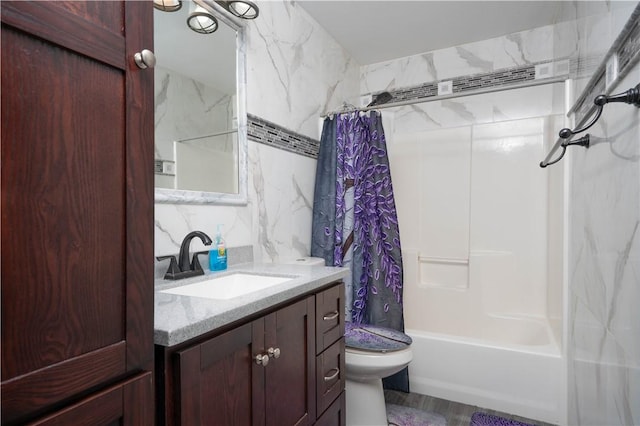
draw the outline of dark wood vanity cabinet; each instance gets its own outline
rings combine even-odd
[[[261,315],[218,335],[208,336],[172,348],[156,347],[158,396],[166,402],[158,405],[159,423],[189,425],[200,424],[261,426],[312,425],[321,420],[325,425],[344,424],[344,322],[344,308],[338,308],[343,302],[344,284],[338,284]],[[320,318],[329,317],[319,323],[318,309],[331,308],[321,312]],[[328,301],[333,296],[336,300],[318,305],[318,301]],[[330,333],[334,337],[317,338]],[[319,341],[325,342],[321,348],[316,345]],[[342,423],[336,423],[333,419],[342,419]]]
[[[139,70],[132,57],[139,50],[153,47],[153,11],[152,2],[124,1],[1,1],[1,66],[2,118],[1,149],[1,245],[1,424],[111,424],[144,425],[153,423],[153,166],[153,70]]]

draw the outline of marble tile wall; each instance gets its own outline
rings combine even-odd
[[[260,1],[260,17],[247,23],[247,110],[249,114],[262,118],[310,138],[319,139],[318,117],[324,112],[339,107],[343,101],[357,99],[359,87],[359,66],[342,47],[301,8],[292,1]],[[308,255],[310,250],[311,219],[316,161],[312,158],[288,152],[249,140],[248,164],[249,201],[247,206],[220,206],[173,204],[155,204],[155,255],[177,253],[182,239],[188,232],[197,229],[214,236],[217,224],[223,224],[228,247],[253,245],[255,261],[277,261]],[[204,249],[198,241],[193,241],[192,250]]]
[[[234,118],[234,97],[223,93],[172,70],[159,66],[154,67],[155,156],[160,172],[156,172],[155,177],[156,186],[167,188],[175,188],[175,178],[173,174],[162,174],[162,160],[175,162],[173,141],[211,134],[229,129]],[[228,151],[228,147],[232,145],[230,137],[218,137],[214,141],[208,140],[209,144],[215,143],[215,149],[222,151]]]
[[[593,425],[627,425],[640,424],[640,316],[637,306],[640,293],[640,109],[627,105],[610,104],[606,106],[602,118],[588,133],[599,138],[589,149],[572,150],[564,161],[570,162],[569,299],[568,364],[568,424]],[[579,58],[605,54],[638,3],[632,2],[608,2],[599,5],[580,2],[575,13],[582,18],[575,22],[575,32],[579,41]],[[636,63],[625,78],[612,88],[614,93],[624,91],[640,82],[640,66]],[[605,7],[604,13],[589,15],[590,8]]]
[[[233,97],[166,68],[154,67],[155,85],[155,159],[173,159],[173,141],[196,136],[201,136],[229,129],[232,123],[234,114]]]
[[[325,112],[338,108],[345,100],[352,102],[357,99],[359,80],[359,65],[295,2],[278,0],[260,2],[260,17],[251,23],[247,36],[248,108],[249,113],[310,137],[318,138],[318,117]]]
[[[637,5],[638,1],[615,1],[611,2],[598,0],[587,2],[565,2],[564,16],[571,19],[555,26],[554,47],[556,55],[568,52],[575,61],[572,62],[573,91],[576,97],[582,92],[612,44],[627,22],[630,15]]]

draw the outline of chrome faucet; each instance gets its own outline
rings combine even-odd
[[[199,231],[193,231],[186,235],[182,241],[177,262],[175,256],[172,255],[156,257],[158,261],[170,259],[170,265],[164,277],[165,279],[176,280],[205,274],[198,259],[198,255],[208,254],[208,251],[195,252],[191,261],[189,259],[189,249],[191,241],[194,237],[199,237],[206,246],[213,244],[211,238],[203,232]]]

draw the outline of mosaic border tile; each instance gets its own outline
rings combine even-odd
[[[438,97],[438,84],[443,82],[452,81],[452,93],[447,96],[484,89],[492,87],[506,87],[524,82],[536,80],[535,75],[536,65],[549,64],[552,68],[554,63],[562,60],[556,60],[516,67],[502,69],[497,71],[468,75],[445,80],[430,82],[419,85],[388,91],[392,98],[388,103],[404,102],[414,100],[418,100]],[[383,92],[379,92],[372,95],[373,102]],[[555,74],[546,78],[557,77],[565,74]]]
[[[320,141],[292,131],[281,126],[253,115],[247,114],[247,135],[250,140],[290,152],[312,158],[317,160]]]

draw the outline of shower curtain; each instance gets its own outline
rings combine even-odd
[[[324,121],[316,173],[313,215],[311,256],[324,257],[327,265],[350,267],[351,275],[345,280],[347,318],[353,322],[378,325],[404,331],[402,304],[402,262],[398,224],[381,115],[377,111],[366,112],[356,112],[337,115]],[[405,369],[399,373],[385,380],[385,387],[408,392],[408,375]]]

